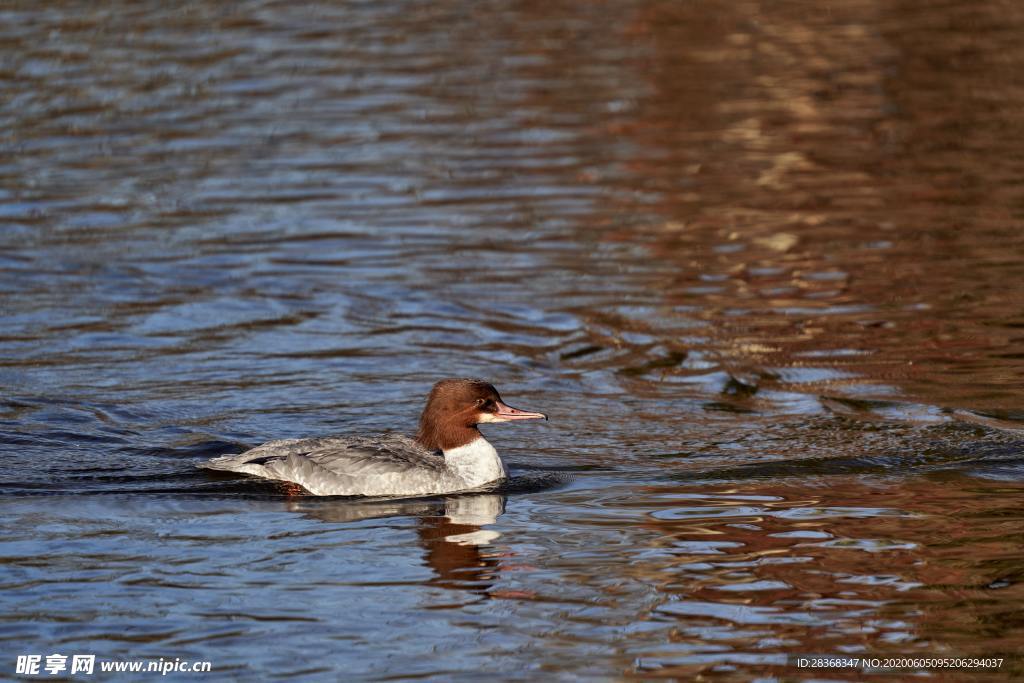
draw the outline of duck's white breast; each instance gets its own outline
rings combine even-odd
[[[463,483],[462,489],[472,489],[507,478],[507,471],[493,446],[481,436],[468,444],[454,449],[449,449],[444,452],[445,461],[449,472]]]

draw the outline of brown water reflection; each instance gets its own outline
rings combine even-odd
[[[902,2],[519,2],[277,3],[12,3],[0,9],[0,494],[4,657],[69,647],[111,658],[210,658],[226,677],[495,679],[669,677],[860,680],[859,671],[799,671],[786,658],[811,653],[1007,656],[994,680],[1020,677],[1021,624],[1024,334],[1024,146],[1024,10],[1001,0],[924,5]],[[486,515],[460,499],[395,503],[287,499],[276,486],[197,472],[197,461],[275,437],[412,428],[426,388],[441,375],[481,375],[553,416],[548,426],[488,431],[516,475]],[[934,680],[966,680],[984,673],[929,671]]]
[[[843,477],[818,490],[795,484],[748,484],[714,491],[672,488],[653,488],[641,499],[648,510],[646,526],[657,534],[643,560],[632,567],[635,577],[657,587],[665,599],[652,609],[649,619],[679,623],[669,643],[641,655],[641,670],[660,675],[692,676],[708,670],[713,662],[765,662],[767,671],[786,672],[769,653],[874,653],[878,656],[921,655],[1008,656],[1004,674],[1021,669],[1015,650],[1020,626],[1018,605],[1021,598],[1020,509],[1022,490],[1017,486],[992,486],[955,477],[869,484]],[[848,671],[841,679],[860,680],[862,672]],[[990,499],[998,497],[1000,505],[994,510]]]
[[[1010,103],[1024,98],[1024,90],[1008,65],[1022,61],[1021,49],[1005,23],[1020,13],[1002,3],[933,8],[857,2],[824,9],[797,3],[739,3],[707,12],[705,6],[655,2],[639,12],[629,31],[650,41],[651,51],[634,60],[653,91],[603,129],[629,151],[613,186],[631,190],[606,194],[616,204],[600,216],[605,239],[625,245],[644,244],[664,268],[644,268],[644,288],[665,295],[650,302],[661,315],[618,321],[625,331],[678,339],[672,349],[635,366],[637,373],[664,379],[695,374],[681,362],[696,346],[731,373],[752,378],[755,386],[804,389],[809,385],[866,395],[891,395],[893,383],[932,404],[1000,411],[1016,404],[1024,354],[1018,281],[1024,273],[1019,178],[1022,172],[1019,110]]]

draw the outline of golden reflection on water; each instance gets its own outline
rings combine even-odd
[[[654,380],[695,373],[673,359],[698,350],[705,359],[762,387],[889,397],[906,390],[927,403],[999,411],[1015,404],[1024,368],[1005,359],[1024,357],[1024,336],[1018,335],[1022,239],[1018,201],[1006,201],[1020,172],[1019,109],[1010,104],[1024,98],[1024,89],[1012,73],[1024,56],[999,23],[1019,19],[1019,11],[1000,2],[930,8],[868,2],[809,8],[802,3],[741,3],[716,8],[680,3],[644,3],[625,32],[647,46],[627,62],[646,86],[603,132],[622,150],[621,167],[597,216],[605,242],[643,245],[663,268],[628,274],[664,297],[653,305],[659,314],[610,322],[593,313],[594,346],[631,346],[629,340],[599,333],[602,326],[659,340],[678,335],[633,367]]]
[[[635,497],[604,502],[615,518],[624,510],[643,514],[649,547],[635,549],[627,570],[631,579],[656,588],[659,598],[651,602],[644,621],[676,623],[666,643],[637,650],[640,676],[687,677],[709,672],[718,663],[755,663],[763,674],[791,673],[791,657],[816,653],[845,653],[853,655],[1000,656],[1008,658],[1000,674],[1019,671],[1019,605],[1024,596],[1024,562],[1019,551],[1024,489],[1016,485],[999,485],[942,476],[904,481],[866,482],[856,477],[838,477],[813,489],[798,481],[698,487],[650,487]],[[860,681],[861,671],[829,671],[829,678]]]

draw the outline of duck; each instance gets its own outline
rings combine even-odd
[[[240,473],[296,485],[310,494],[320,496],[414,497],[476,491],[493,488],[508,478],[508,472],[496,450],[482,435],[478,425],[549,418],[543,413],[516,409],[505,403],[493,385],[481,379],[449,378],[437,382],[431,387],[414,439],[400,434],[336,436],[274,440],[238,454],[216,457],[200,465],[206,469]]]

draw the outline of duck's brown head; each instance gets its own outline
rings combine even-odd
[[[463,446],[480,437],[477,424],[548,418],[542,413],[519,410],[504,403],[496,390],[490,383],[476,379],[446,379],[438,382],[433,386],[420,419],[417,441],[427,449],[445,451]]]

